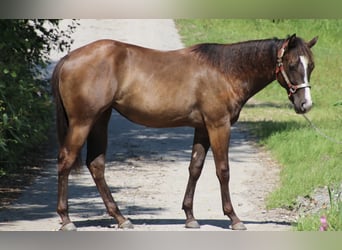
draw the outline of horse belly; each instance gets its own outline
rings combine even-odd
[[[115,101],[112,107],[125,117],[135,123],[150,127],[160,128],[167,127],[190,126],[195,126],[201,123],[200,113],[195,109],[193,107],[189,101],[179,101],[171,96],[165,97],[142,98],[134,97],[127,99]]]

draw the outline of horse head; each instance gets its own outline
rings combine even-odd
[[[281,47],[278,51],[277,58],[276,74],[278,82],[286,89],[290,100],[293,103],[296,113],[303,114],[309,111],[312,106],[312,101],[309,82],[311,73],[314,68],[314,63],[311,48],[316,44],[318,37],[313,38],[310,42],[306,42],[294,34],[285,40],[284,41]]]

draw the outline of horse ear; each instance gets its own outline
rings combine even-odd
[[[288,41],[288,45],[290,49],[292,46],[292,48],[296,46],[296,37],[297,39],[296,34],[294,34],[287,39]]]
[[[308,47],[311,48],[317,43],[318,37],[317,35],[316,37],[315,37],[310,41],[307,43]]]

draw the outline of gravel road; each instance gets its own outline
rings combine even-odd
[[[135,225],[135,231],[146,230],[173,231],[190,230],[184,228],[185,216],[181,208],[188,175],[188,165],[191,153],[193,129],[189,128],[161,129],[152,129],[133,124],[113,111],[110,123],[106,173],[107,182],[124,215],[130,218]],[[250,231],[276,231],[289,230],[292,217],[284,209],[266,210],[264,201],[267,194],[277,186],[279,170],[267,153],[261,150],[248,140],[248,135],[238,124],[233,130],[230,152],[231,180],[231,188],[232,200],[237,213]],[[34,184],[27,189],[15,203],[0,212],[0,231],[53,231],[59,228],[60,219],[56,213],[57,182],[56,159],[49,159],[41,177],[37,178]],[[166,50],[177,49],[183,46],[174,24],[173,20],[81,20],[80,25],[72,36],[74,40],[73,49],[98,39],[107,38],[119,40],[157,49]],[[81,173],[70,177],[69,201],[71,218],[80,231],[112,231],[119,230],[114,220],[109,217],[87,169],[84,167]],[[202,175],[197,187],[194,204],[195,215],[202,226],[196,231],[210,231],[229,230],[229,221],[222,213],[218,179],[217,181],[212,154],[209,152]],[[62,55],[55,53],[50,56],[54,62],[50,69]],[[66,24],[70,21],[65,19]]]

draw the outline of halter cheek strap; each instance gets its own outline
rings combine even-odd
[[[282,59],[283,59],[284,54],[288,46],[289,40],[287,39],[279,50],[277,55],[277,59],[276,76],[278,81],[279,81],[278,76],[279,71],[282,75],[288,87],[289,94],[289,98],[290,97],[297,92],[298,89],[305,88],[311,88],[310,84],[307,82],[301,84],[297,84],[297,85],[292,84],[287,75],[284,68]]]

